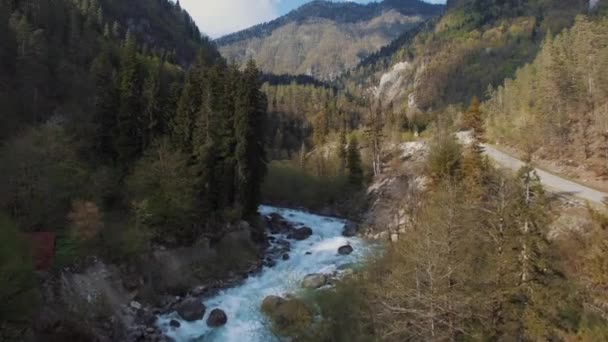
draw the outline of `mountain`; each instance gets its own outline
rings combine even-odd
[[[406,32],[390,44],[366,59],[343,80],[347,87],[353,89],[360,87],[373,90],[384,105],[392,104],[409,115],[443,109],[452,104],[468,103],[473,95],[483,99],[489,86],[498,86],[506,78],[512,77],[518,68],[534,59],[543,41],[548,34],[559,32],[573,24],[576,16],[587,11],[589,2],[582,0],[519,1],[515,0],[455,0],[448,3],[448,9],[441,17],[433,18],[413,30]]]
[[[56,114],[73,114],[78,111],[89,112],[92,101],[87,96],[91,93],[87,76],[94,60],[103,49],[112,50],[113,64],[117,64],[118,47],[129,33],[136,40],[143,55],[152,56],[183,67],[193,63],[196,53],[202,53],[206,59],[217,61],[222,57],[209,39],[203,37],[187,12],[168,0],[143,0],[126,2],[113,0],[10,1],[0,0],[0,78],[0,103],[4,111],[0,119],[0,140],[29,124],[42,122]]]
[[[386,0],[382,2],[363,5],[350,2],[340,3],[317,0],[309,3],[275,20],[217,39],[216,42],[223,56],[229,60],[235,60],[241,63],[252,57],[264,72],[279,74],[304,74],[325,80],[333,79],[346,70],[355,66],[374,51],[387,44],[404,32],[429,18],[439,14],[444,9],[443,5],[432,5],[419,0]]]

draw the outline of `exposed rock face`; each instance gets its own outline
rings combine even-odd
[[[294,229],[288,236],[288,238],[298,240],[300,241],[308,239],[313,233],[312,229],[308,227],[304,227],[302,228]]]
[[[338,249],[338,253],[341,255],[347,255],[351,254],[354,250],[352,246],[348,245],[344,245],[346,246],[343,246]]]
[[[222,326],[226,324],[228,319],[226,314],[223,310],[219,309],[215,309],[211,311],[206,323],[210,327],[218,327]]]
[[[243,63],[249,58],[255,59],[262,71],[277,74],[304,74],[325,80],[331,80],[346,70],[355,67],[360,61],[429,17],[440,13],[444,6],[431,5],[421,1],[402,1],[386,1],[364,5],[352,3],[337,3],[325,1],[313,1],[286,15],[264,24],[220,38],[216,41],[224,57]]]
[[[205,313],[206,309],[203,303],[199,299],[195,298],[188,298],[176,306],[175,308],[178,314],[185,320],[190,322],[202,319]]]
[[[302,282],[302,287],[310,289],[316,289],[321,287],[327,284],[328,280],[328,279],[327,275],[321,274],[310,274],[305,277]]]

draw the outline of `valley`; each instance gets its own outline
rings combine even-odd
[[[608,101],[608,4],[600,0],[453,0],[439,5],[417,0],[364,2],[303,1],[301,7],[270,2],[273,20],[221,37],[208,38],[199,28],[211,4],[166,0],[0,0],[0,243],[0,341],[166,342],[227,341],[597,341],[608,340],[608,243]],[[249,2],[225,9],[222,20],[238,24],[242,14],[258,14]]]

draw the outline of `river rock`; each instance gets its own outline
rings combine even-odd
[[[316,289],[321,287],[327,284],[328,278],[326,275],[322,274],[310,274],[305,277],[302,282],[302,287],[310,289]]]
[[[200,320],[202,319],[205,313],[206,309],[203,303],[199,299],[195,298],[189,298],[179,303],[175,308],[178,314],[185,320],[189,322]]]
[[[358,227],[357,223],[350,221],[348,221],[345,226],[343,230],[342,235],[345,237],[353,237],[357,235],[358,231]]]
[[[286,253],[284,255],[283,253],[282,260],[286,261],[290,259],[290,255]]]
[[[171,320],[169,323],[170,326],[176,328],[177,328],[181,327],[181,323],[179,321],[175,320]]]
[[[338,249],[338,253],[341,255],[347,255],[351,254],[354,250],[352,246],[348,245],[344,245],[346,246],[343,246]]]
[[[308,227],[304,227],[302,228],[294,229],[288,236],[288,238],[298,240],[300,241],[308,239],[313,233],[312,229]]]
[[[288,222],[279,214],[273,213],[267,219],[267,224],[269,229],[272,234],[288,234],[294,227]]]
[[[210,327],[216,328],[225,325],[227,322],[227,316],[226,314],[223,310],[219,309],[215,309],[211,311],[206,323]]]
[[[130,307],[135,310],[140,310],[142,309],[142,305],[139,302],[135,301],[131,301],[130,303]]]

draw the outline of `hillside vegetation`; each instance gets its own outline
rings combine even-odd
[[[506,80],[504,84],[489,93],[490,97],[484,107],[487,117],[487,129],[489,137],[498,142],[512,145],[529,157],[536,156],[546,159],[569,160],[575,167],[581,165],[601,176],[608,176],[608,73],[608,21],[604,18],[579,17],[573,27],[553,37],[548,37],[534,61],[518,70],[513,79]]]
[[[260,89],[260,75],[254,63],[244,66],[228,65],[209,41],[200,37],[189,15],[171,1],[149,0],[139,2],[78,0],[1,0],[0,8],[0,175],[0,294],[0,341],[22,341],[33,335],[34,340],[67,341],[72,336],[85,336],[76,340],[97,340],[98,335],[111,340],[124,341],[123,332],[129,328],[118,310],[89,300],[80,306],[72,296],[64,302],[65,294],[73,290],[68,282],[52,282],[72,268],[100,260],[128,268],[135,278],[149,257],[153,246],[188,247],[200,239],[221,240],[229,224],[245,220],[256,223],[262,183],[266,170],[264,132],[267,103]],[[23,240],[28,234],[41,232],[51,236],[49,258],[56,254],[50,269],[39,278],[34,274],[29,247]],[[148,298],[158,298],[162,291],[186,291],[182,289],[161,289],[166,279],[155,279],[149,274],[134,284],[138,289],[147,288]],[[256,225],[250,232],[250,244],[263,238],[263,228]],[[217,264],[213,275],[219,277],[226,265]],[[220,253],[233,253],[219,244]],[[139,21],[129,20],[136,14]],[[238,255],[231,264],[238,264]]]
[[[411,113],[440,110],[451,104],[468,103],[472,96],[483,98],[488,86],[501,84],[505,78],[513,76],[517,68],[533,60],[546,34],[558,32],[572,24],[576,15],[587,10],[587,2],[580,0],[554,1],[489,1],[461,1],[452,5],[450,10],[439,18],[428,22],[412,33],[406,33],[392,45],[370,58],[344,79],[347,87],[351,88],[376,86],[376,96],[386,105],[393,101],[395,106]]]

